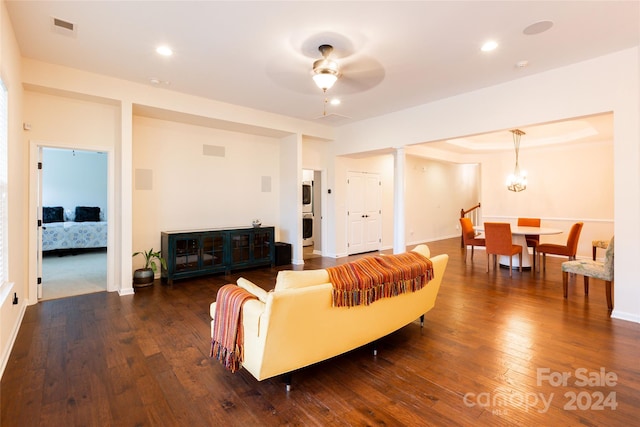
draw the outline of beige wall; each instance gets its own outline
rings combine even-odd
[[[407,156],[406,167],[406,240],[409,245],[460,235],[459,224],[460,210],[469,208],[477,204],[480,199],[479,193],[480,187],[480,167],[476,164],[461,164],[449,163],[412,156]]]
[[[4,2],[0,2],[0,75],[7,89],[8,95],[8,114],[9,118],[8,129],[8,178],[9,184],[7,205],[10,223],[8,227],[8,283],[0,284],[0,374],[4,371],[8,358],[27,304],[28,284],[28,264],[23,261],[28,258],[28,243],[26,238],[28,231],[28,170],[26,166],[28,159],[28,150],[22,139],[22,126],[23,98],[21,76],[20,55]],[[18,299],[18,304],[13,304],[14,294]]]
[[[484,156],[482,163],[482,213],[485,221],[494,220],[504,220],[515,224],[517,216],[541,217],[543,226],[562,229],[566,233],[550,236],[543,236],[540,241],[565,244],[567,237],[567,233],[574,222],[585,222],[579,241],[578,257],[592,257],[591,241],[595,239],[609,239],[614,233],[614,181],[613,140],[604,142],[567,145],[563,146],[520,150],[520,167],[528,172],[528,189],[519,193],[507,191],[504,183],[508,174],[512,172],[515,160],[514,152]]]
[[[160,235],[161,231],[234,227],[250,227],[253,219],[260,219],[264,225],[276,225],[280,223],[279,212],[280,189],[279,178],[279,140],[270,138],[136,116],[133,123],[133,161],[134,177],[133,200],[133,238],[134,250],[160,249]],[[270,191],[262,191],[262,177],[270,181]],[[204,146],[215,147],[211,156],[203,154]],[[150,172],[151,182],[138,182],[148,177]],[[143,262],[134,260],[134,269]],[[219,156],[218,149],[224,150],[223,158]]]
[[[113,149],[119,139],[119,108],[112,103],[91,101],[26,90],[24,102],[24,122],[31,124],[31,129],[23,134],[26,142],[35,141],[42,145],[63,146],[87,149],[101,149],[108,148]]]

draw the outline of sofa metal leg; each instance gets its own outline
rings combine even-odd
[[[377,340],[372,342],[372,353],[374,357],[377,356],[378,350],[378,342]]]
[[[420,316],[420,325],[422,329],[424,325],[424,314]]]
[[[291,390],[292,376],[292,373],[290,372],[285,374],[284,375],[284,379],[286,392],[292,391]]]

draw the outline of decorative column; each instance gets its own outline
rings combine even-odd
[[[394,155],[394,212],[393,221],[394,225],[393,250],[394,254],[406,252],[405,214],[405,181],[406,153],[404,147],[396,148]]]
[[[122,100],[120,106],[120,139],[115,148],[115,171],[116,175],[115,182],[116,189],[114,199],[115,211],[120,213],[115,219],[113,226],[115,233],[115,263],[114,267],[116,279],[117,290],[120,296],[133,294],[133,263],[131,254],[133,253],[133,227],[132,223],[133,213],[133,102],[129,100]]]

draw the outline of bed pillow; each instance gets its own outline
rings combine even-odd
[[[43,223],[64,222],[64,211],[63,207],[60,206],[56,207],[43,207]]]
[[[75,213],[75,222],[96,222],[100,221],[100,207],[95,207],[77,206]]]

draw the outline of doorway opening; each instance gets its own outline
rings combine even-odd
[[[43,147],[39,146],[39,178],[38,195],[41,224],[38,241],[38,300],[44,300],[60,298],[107,290],[107,250],[108,156],[105,152],[66,148]]]
[[[322,256],[322,172],[319,170],[307,169],[303,169],[302,180],[302,198],[303,202],[302,213],[303,260],[312,258]]]

